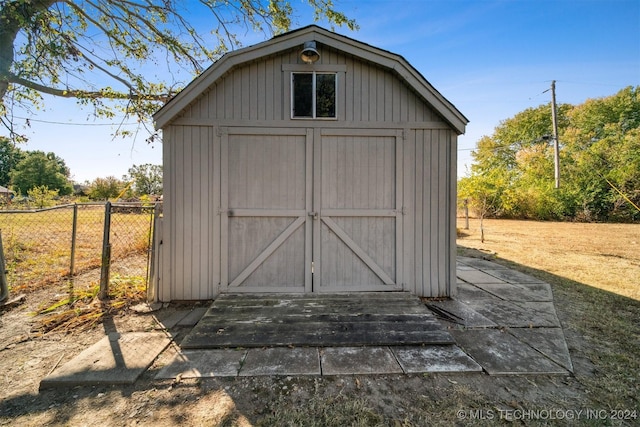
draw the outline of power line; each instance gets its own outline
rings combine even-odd
[[[49,124],[69,126],[127,126],[140,125],[140,122],[124,123],[84,123],[62,122],[51,121],[21,117],[14,116],[13,119],[25,120],[29,122],[33,122]]]

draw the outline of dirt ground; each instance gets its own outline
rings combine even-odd
[[[82,333],[53,333],[38,337],[33,326],[38,319],[31,314],[45,302],[54,300],[67,291],[63,285],[31,293],[23,304],[0,313],[0,425],[23,426],[121,426],[138,425],[171,426],[175,425],[242,426],[264,425],[345,426],[510,425],[637,425],[640,408],[639,367],[640,341],[640,302],[603,291],[583,289],[585,285],[522,267],[529,274],[541,274],[552,284],[557,312],[563,326],[574,366],[574,374],[569,376],[515,376],[491,377],[485,374],[452,374],[314,377],[262,377],[189,380],[154,380],[156,373],[168,361],[170,351],[160,356],[151,368],[132,386],[81,387],[38,391],[41,379],[111,331],[125,332],[150,330],[155,324],[153,314],[138,314],[128,309],[108,319],[102,324]],[[460,248],[465,255],[489,256],[484,252]],[[599,317],[616,318],[616,322],[606,322]],[[169,306],[163,310],[175,310],[178,306]]]

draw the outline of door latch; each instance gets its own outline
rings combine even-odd
[[[317,220],[319,216],[318,213],[319,212],[309,212],[309,214],[307,214],[315,220]]]

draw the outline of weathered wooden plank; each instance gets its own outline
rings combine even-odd
[[[306,322],[287,325],[269,323],[257,324],[241,324],[237,323],[218,328],[211,332],[204,332],[198,328],[193,331],[181,342],[181,347],[186,348],[252,347],[275,346],[304,346],[377,345],[450,344],[455,342],[450,334],[444,330],[427,330],[409,324],[403,325],[399,323],[382,325],[377,322],[361,323],[345,323]],[[220,325],[210,325],[212,329]]]
[[[442,326],[433,315],[421,313],[411,314],[397,314],[398,312],[386,314],[380,313],[345,314],[341,313],[302,313],[291,310],[283,310],[269,316],[262,312],[255,313],[250,310],[229,309],[221,310],[214,315],[203,316],[200,321],[203,326],[218,328],[222,325],[253,325],[260,327],[265,324],[279,325],[291,331],[309,323],[314,324],[330,324],[337,325],[362,323],[374,328],[391,326],[395,328],[418,328],[422,330],[441,330]]]
[[[271,294],[229,295],[220,296],[182,343],[184,348],[197,348],[269,346],[395,345],[453,343],[452,337],[418,298],[405,293],[381,293],[311,295],[299,294],[275,295]]]
[[[377,312],[382,307],[393,307],[404,314],[408,310],[417,310],[422,313],[431,313],[424,304],[416,297],[404,292],[368,292],[366,293],[334,294],[252,294],[248,295],[224,294],[218,297],[212,305],[211,311],[221,307],[263,307],[267,308],[274,307],[293,307],[302,310],[312,307],[323,307],[350,312],[357,309],[361,312]]]
[[[345,317],[361,319],[368,319],[374,317],[383,320],[394,316],[408,321],[418,319],[422,321],[437,321],[431,313],[425,312],[424,307],[417,307],[411,306],[403,307],[399,304],[388,304],[381,302],[374,314],[367,310],[371,305],[366,303],[348,305],[314,304],[277,306],[240,305],[217,306],[208,310],[205,315],[220,318],[224,320],[240,319],[244,317],[253,319],[258,318],[302,317],[304,318],[321,317],[326,315],[341,316],[345,313]]]
[[[370,299],[376,299],[380,298],[387,299],[403,299],[409,301],[419,301],[412,295],[406,292],[375,292],[371,293],[337,293],[329,295],[320,296],[311,294],[307,295],[293,294],[288,295],[266,294],[256,294],[252,296],[239,296],[232,293],[227,293],[219,297],[216,302],[240,299],[244,300],[249,299],[259,300],[259,301],[271,299],[290,299],[321,299],[325,300],[329,298],[338,299],[350,300],[354,298],[363,300]]]

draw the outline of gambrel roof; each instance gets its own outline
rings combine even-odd
[[[239,65],[267,56],[273,55],[283,51],[302,46],[304,42],[313,40],[320,44],[328,46],[392,71],[436,110],[451,127],[459,134],[463,134],[468,120],[460,111],[443,96],[413,67],[401,56],[335,33],[314,25],[306,27],[277,36],[267,41],[251,46],[227,53],[195,79],[158,111],[153,115],[157,128],[163,128],[175,118],[187,107],[220,78]]]

